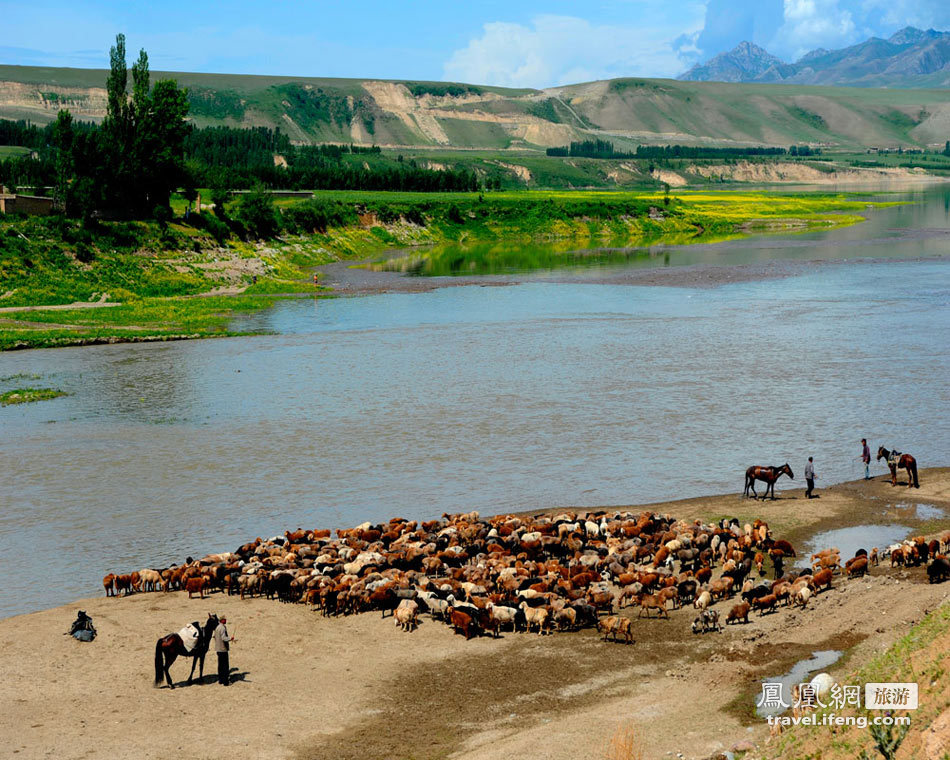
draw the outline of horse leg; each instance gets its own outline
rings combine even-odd
[[[199,681],[203,680],[203,666],[206,652],[203,652],[200,657],[199,666]]]
[[[897,476],[897,465],[888,465],[892,476],[892,486],[896,486],[897,482],[896,480]]]
[[[174,684],[170,675],[170,666],[174,661],[177,656],[176,655],[165,652],[163,657],[164,661],[164,670],[165,678],[169,688],[174,689]]]
[[[197,656],[192,658],[192,664],[190,672],[188,681],[189,685],[193,682],[193,674],[198,658]]]
[[[757,500],[757,494],[754,487],[754,483],[755,479],[753,477],[750,481],[749,487],[751,491],[752,497],[752,498]]]

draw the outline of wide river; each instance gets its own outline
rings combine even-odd
[[[790,463],[799,481],[807,456],[814,455],[820,486],[858,476],[859,439],[913,451],[923,467],[950,464],[950,310],[950,191],[942,187],[919,197],[919,205],[871,211],[869,222],[845,230],[688,249],[689,264],[704,250],[709,261],[743,262],[789,258],[800,262],[784,276],[699,288],[596,284],[529,281],[507,287],[452,287],[424,293],[283,302],[248,322],[276,333],[258,337],[17,352],[0,355],[0,390],[26,385],[58,387],[72,394],[64,399],[0,409],[0,557],[0,617],[42,608],[99,592],[104,573],[159,566],[299,527],[343,527],[398,515],[414,518],[473,508],[488,513],[555,506],[632,504],[741,489],[746,465]]]

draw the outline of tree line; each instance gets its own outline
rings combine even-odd
[[[110,51],[110,70],[107,81],[107,114],[100,125],[76,121],[67,109],[60,110],[54,123],[42,127],[23,121],[0,120],[0,145],[22,146],[30,152],[0,160],[0,182],[11,186],[52,187],[56,200],[65,213],[89,220],[100,218],[170,218],[170,194],[181,187],[191,197],[195,187],[246,188],[390,190],[434,192],[479,190],[480,182],[474,171],[464,170],[434,171],[417,165],[414,161],[384,160],[380,148],[345,145],[294,146],[280,129],[212,127],[197,130],[187,119],[189,111],[188,92],[168,78],[151,84],[147,54],[143,49],[129,70],[126,61],[125,37],[120,33]],[[344,157],[360,155],[361,161],[345,161]]]

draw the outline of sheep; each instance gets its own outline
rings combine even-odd
[[[800,588],[795,597],[795,601],[804,609],[812,595],[811,587],[805,586]]]
[[[727,616],[726,621],[726,626],[731,622],[737,622],[749,623],[748,615],[751,608],[750,604],[744,601],[733,606]]]
[[[752,602],[752,608],[760,610],[760,616],[765,614],[768,610],[774,612],[777,602],[777,598],[774,593],[754,599]]]
[[[577,619],[577,611],[571,607],[565,607],[554,612],[554,621],[559,631],[566,629],[571,629],[575,628]]]
[[[405,631],[410,632],[417,626],[418,604],[414,601],[410,599],[403,599],[397,607],[394,613],[395,625]]]
[[[938,556],[927,566],[927,574],[929,583],[939,583],[950,578],[950,562],[946,557]]]
[[[708,608],[711,602],[711,595],[708,590],[704,590],[695,599],[693,603],[694,608],[704,610]]]
[[[497,637],[499,629],[502,625],[511,625],[514,630],[517,609],[510,607],[496,605],[490,602],[488,608],[495,637]]]
[[[472,618],[467,614],[456,610],[452,607],[448,606],[446,611],[451,625],[456,633],[464,633],[466,640],[476,633]]]
[[[658,613],[658,617],[664,617],[669,618],[664,599],[655,594],[642,594],[638,599],[639,610],[638,614],[638,618],[642,616],[643,611],[647,609],[647,615],[649,618],[649,610],[656,609]]]
[[[857,577],[868,574],[868,559],[865,557],[856,557],[846,563],[845,571],[848,577]]]
[[[604,633],[604,641],[606,642],[609,635],[613,635],[613,638],[616,643],[618,634],[622,634],[626,643],[633,643],[633,636],[629,618],[618,616],[610,616],[598,622],[598,630]]]
[[[537,625],[538,629],[538,634],[542,635],[544,626],[547,620],[548,615],[548,611],[545,607],[531,608],[526,601],[522,601],[519,607],[525,616],[527,631],[529,634],[532,625]]]
[[[814,591],[818,593],[822,587],[824,587],[830,590],[832,588],[833,570],[829,568],[827,568],[818,572],[814,575],[810,584]]]

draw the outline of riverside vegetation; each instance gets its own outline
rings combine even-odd
[[[363,259],[393,248],[453,242],[523,244],[535,241],[563,241],[562,249],[721,240],[754,231],[825,228],[855,223],[867,203],[840,194],[680,193],[673,198],[668,185],[641,191],[504,190],[507,180],[474,167],[440,168],[354,146],[295,146],[275,129],[195,128],[188,123],[189,94],[169,78],[151,84],[147,54],[141,50],[129,87],[124,36],[118,35],[110,54],[106,113],[101,125],[75,122],[67,109],[60,110],[56,123],[43,128],[16,122],[0,122],[0,136],[21,149],[0,162],[0,179],[13,186],[25,181],[52,186],[59,213],[48,218],[5,216],[0,221],[0,349],[227,335],[233,315],[265,308],[277,298],[303,293],[331,296],[313,280],[313,268],[333,261]],[[264,188],[321,188],[310,199],[277,198]],[[235,195],[224,188],[250,186],[251,190]],[[612,142],[593,145],[613,152]],[[549,256],[538,265],[558,265]]]
[[[363,259],[393,248],[452,242],[500,242],[563,241],[578,249],[608,244],[630,246],[653,242],[708,242],[758,231],[825,228],[856,223],[868,204],[841,194],[778,195],[755,192],[678,194],[580,191],[576,192],[416,193],[326,191],[304,201],[276,200],[258,190],[233,199],[221,197],[215,212],[183,214],[187,199],[172,196],[171,206],[182,214],[162,223],[154,220],[96,221],[90,224],[60,216],[2,219],[0,228],[0,349],[233,334],[227,328],[234,314],[267,308],[277,298],[303,293],[333,296],[311,280],[314,267],[334,261]],[[36,306],[71,306],[75,308],[41,309]]]

